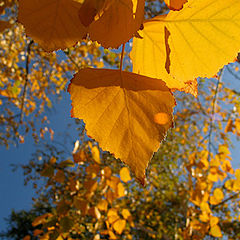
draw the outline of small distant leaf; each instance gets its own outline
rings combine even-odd
[[[174,97],[164,83],[158,79],[153,79],[127,72],[121,72],[117,70],[95,69],[82,69],[73,78],[68,90],[71,95],[73,109],[72,110],[72,116],[85,120],[87,133],[97,141],[103,149],[114,153],[115,157],[119,158],[127,164],[128,164],[142,184],[144,184],[145,173],[145,169],[152,155],[158,148],[167,131],[172,125],[172,112],[175,105]],[[159,112],[168,114],[169,120],[165,125],[160,125],[154,122],[154,116]]]
[[[47,219],[53,215],[49,213],[46,213],[42,215],[35,218],[33,222],[32,221],[32,226],[35,227],[40,224],[42,224],[46,223]]]
[[[54,174],[54,170],[53,166],[46,165],[43,170],[42,170],[40,174],[42,175],[40,176],[48,177],[52,177]]]
[[[169,8],[169,9],[174,10],[178,10],[182,9],[183,5],[188,1],[186,0],[164,0],[166,4]]]
[[[51,51],[59,49],[63,49],[67,47],[70,47],[83,38],[86,34],[86,30],[79,20],[78,14],[81,4],[76,1],[72,0],[40,0],[42,1],[34,0],[19,0],[19,8],[18,21],[24,25],[27,34],[31,37],[38,43],[47,51]]]
[[[92,156],[95,162],[99,164],[101,164],[100,154],[99,150],[97,146],[93,146],[91,150],[92,154]]]
[[[89,33],[91,39],[99,42],[103,47],[108,48],[108,47],[117,48],[122,44],[126,42],[133,37],[133,36],[139,29],[143,21],[144,15],[144,8],[145,0],[125,0],[123,1],[115,1],[109,6],[101,17],[97,20],[92,23],[89,27]]]
[[[129,170],[127,167],[123,167],[122,169],[121,167],[120,173],[120,177],[123,182],[127,182],[131,180],[131,178]]]
[[[113,228],[118,234],[122,234],[122,233],[125,228],[126,224],[126,220],[122,219],[121,219],[117,220],[117,221],[113,223]]]
[[[214,225],[214,226],[210,228],[210,234],[215,237],[222,237],[222,235],[220,227],[218,225]]]

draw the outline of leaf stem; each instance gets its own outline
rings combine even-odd
[[[125,44],[126,43],[122,44],[122,49],[121,56],[120,67],[120,71],[122,71],[122,69],[124,54]]]

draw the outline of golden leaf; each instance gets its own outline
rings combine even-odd
[[[175,102],[174,98],[169,90],[161,80],[157,79],[153,79],[127,72],[121,72],[117,70],[97,69],[82,69],[73,78],[68,90],[70,92],[72,101],[72,116],[85,120],[87,133],[97,141],[103,149],[114,153],[115,157],[120,159],[130,166],[130,167],[142,184],[144,184],[145,174],[145,169],[154,151],[158,151],[157,150],[168,129],[172,126],[172,113]],[[154,117],[158,112],[165,113],[169,116],[169,121],[164,125],[160,125],[154,122]]]
[[[42,1],[34,0],[19,0],[19,10],[18,21],[24,25],[27,34],[43,47],[46,51],[50,51],[62,48],[70,47],[83,38],[86,34],[86,30],[79,20],[78,14],[81,4],[75,1],[71,0],[40,0]]]
[[[144,15],[144,8],[145,0],[122,0],[120,1],[115,1],[107,8],[102,16],[97,20],[93,22],[89,27],[89,33],[91,39],[99,42],[103,47],[108,48],[108,47],[117,48],[122,44],[126,42],[133,37],[133,36],[139,29],[143,21]]]
[[[141,74],[149,77],[162,79],[167,85],[170,89],[184,91],[193,95],[197,97],[197,84],[196,80],[191,81],[190,79],[184,81],[181,79],[177,79],[169,74],[166,69],[165,63],[168,58],[169,54],[167,50],[166,45],[168,46],[166,39],[166,34],[167,32],[163,21],[166,17],[166,15],[162,15],[155,18],[151,20],[144,23],[144,29],[138,33],[143,37],[141,38],[133,38],[133,47],[130,56],[132,60],[133,68],[133,73]],[[168,38],[171,36],[169,34]],[[167,67],[170,68],[170,65]]]
[[[113,223],[113,228],[118,234],[122,234],[122,233],[125,228],[126,224],[126,220],[122,219],[121,219],[117,220],[117,221]]]
[[[122,169],[121,167],[120,173],[120,177],[123,182],[127,182],[131,180],[131,178],[129,170],[127,167],[123,167]]]
[[[214,225],[214,226],[210,228],[210,235],[211,235],[215,237],[222,237],[222,235],[220,227],[218,225]]]
[[[138,66],[133,66],[135,71],[148,76],[163,78],[163,69],[168,57],[170,62],[169,70],[169,74],[174,77],[181,83],[199,77],[211,77],[222,67],[226,64],[234,60],[239,50],[240,30],[239,24],[240,18],[240,0],[217,0],[209,2],[209,0],[190,0],[184,6],[182,10],[178,12],[171,11],[167,16],[158,16],[149,21],[144,24],[143,39],[134,39],[136,45],[133,55],[139,54],[139,61],[135,55],[133,64]],[[165,41],[164,32],[165,27],[169,33],[168,41]],[[167,44],[170,50],[169,57],[166,53]],[[144,62],[147,66],[142,66],[143,54],[144,56]]]

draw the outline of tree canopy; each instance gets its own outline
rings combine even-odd
[[[183,239],[239,238],[240,220],[239,211],[240,169],[232,167],[232,142],[236,142],[240,135],[240,106],[238,89],[227,84],[226,77],[232,75],[236,81],[240,79],[238,58],[240,29],[238,25],[239,21],[240,4],[238,0],[195,0],[181,1],[123,0],[84,0],[41,0],[5,0],[0,6],[0,65],[1,69],[0,92],[0,144],[7,147],[11,144],[24,144],[25,137],[30,133],[39,148],[27,165],[22,165],[27,184],[32,182],[38,197],[34,199],[33,209],[28,212],[13,212],[9,218],[10,229],[4,230],[1,235],[7,237],[29,239]],[[72,116],[83,120],[86,125],[77,120],[75,127],[80,139],[74,139],[71,153],[54,144],[54,129],[48,127],[48,111],[53,105],[54,99],[60,99],[67,86],[72,100]],[[43,139],[47,131],[51,140]],[[21,227],[26,220],[26,230]],[[115,158],[120,158],[127,166]],[[223,66],[234,61],[232,65]]]

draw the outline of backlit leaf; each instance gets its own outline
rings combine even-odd
[[[31,37],[45,49],[45,50],[50,51],[55,50],[60,48],[64,49],[73,45],[84,37],[86,33],[86,29],[81,23],[78,16],[78,12],[82,4],[72,0],[40,0],[42,1],[34,0],[19,0],[19,11],[18,20],[24,25],[27,34]]]
[[[215,237],[222,237],[222,235],[220,227],[218,225],[214,225],[214,226],[210,228],[210,234]]]
[[[181,83],[185,82],[198,77],[212,77],[222,67],[226,64],[234,60],[239,50],[240,32],[239,22],[240,20],[240,1],[236,0],[224,1],[226,0],[216,0],[212,1],[206,0],[190,0],[184,6],[182,10],[178,12],[171,11],[168,15],[162,16],[158,16],[149,21],[144,24],[143,34],[140,32],[144,39],[134,39],[134,47],[132,55],[134,72],[138,72],[145,75],[165,79],[163,75],[163,68],[167,62],[171,63],[167,67],[169,74]],[[174,89],[173,80],[171,85],[167,85]],[[176,88],[181,88],[181,86],[176,85]],[[167,38],[165,32],[168,32]],[[170,51],[166,51],[169,47]]]
[[[166,83],[168,87],[174,90],[176,89],[190,93],[196,96],[197,94],[197,85],[196,80],[192,81],[189,79],[187,80],[177,79],[169,74],[166,69],[165,64],[168,57],[168,52],[166,46],[166,32],[165,27],[163,21],[166,17],[166,15],[158,17],[159,22],[154,19],[150,21],[146,21],[144,24],[144,29],[138,32],[143,38],[133,38],[133,47],[130,56],[132,60],[133,68],[133,72],[144,75],[150,77],[162,79]],[[170,68],[170,65],[167,67]],[[161,24],[158,23],[161,22]]]
[[[127,182],[131,180],[131,178],[129,170],[127,167],[123,167],[122,169],[121,167],[120,173],[120,177],[123,182]]]
[[[121,234],[125,228],[126,224],[126,220],[122,219],[121,219],[117,220],[117,221],[113,223],[113,229],[119,234]]]
[[[95,69],[82,69],[74,77],[69,87],[69,91],[71,95],[73,109],[72,110],[72,116],[85,120],[87,133],[97,141],[103,149],[114,153],[115,157],[119,158],[131,167],[137,178],[144,184],[145,173],[145,169],[154,151],[158,151],[157,150],[168,129],[172,126],[172,113],[175,102],[173,97],[169,90],[161,80],[146,77],[127,72],[121,72],[117,70]],[[158,113],[166,113],[169,117],[169,122],[163,125],[160,125],[154,122],[154,116]]]
[[[90,38],[99,42],[103,47],[108,48],[108,47],[117,48],[122,44],[126,42],[133,37],[133,36],[139,29],[143,21],[144,13],[144,8],[145,0],[120,0],[122,1],[115,0],[98,20],[93,22],[89,27]]]

